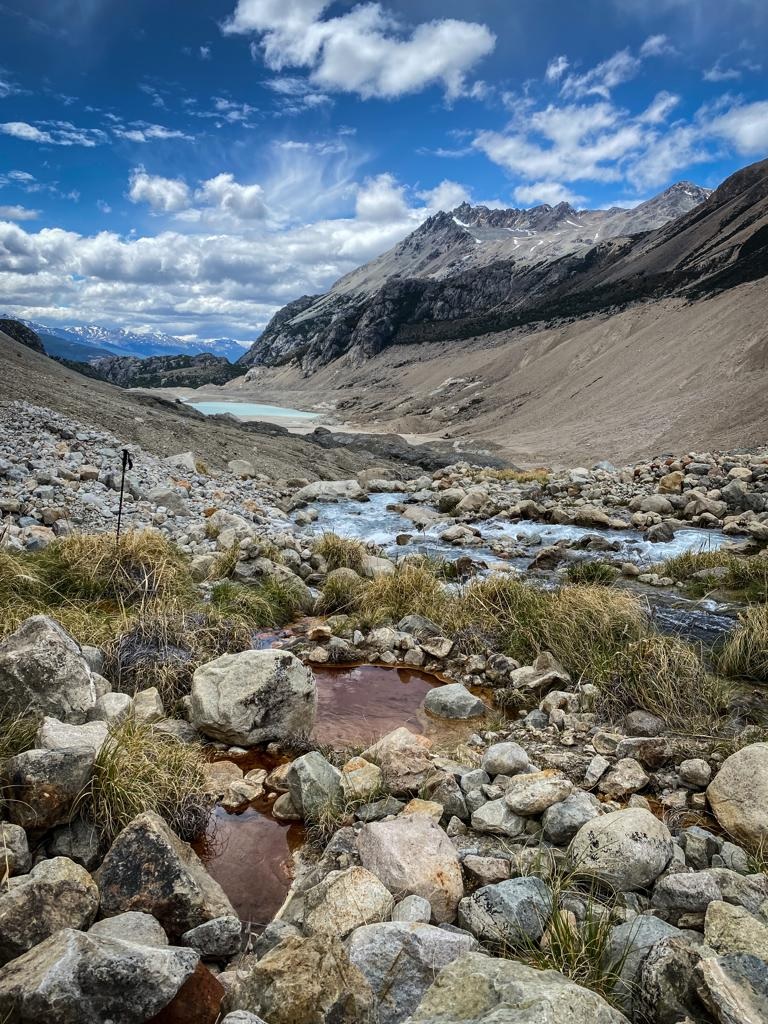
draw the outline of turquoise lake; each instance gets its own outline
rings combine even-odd
[[[212,415],[228,413],[243,418],[276,417],[307,419],[316,419],[318,414],[290,408],[257,403],[218,401],[204,401],[200,402],[187,402],[194,408],[206,415]]]

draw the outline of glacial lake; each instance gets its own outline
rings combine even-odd
[[[290,408],[258,403],[219,401],[203,401],[199,402],[186,402],[192,407],[206,415],[231,414],[238,417],[251,419],[260,417],[302,419],[316,419],[319,414]]]

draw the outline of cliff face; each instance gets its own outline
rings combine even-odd
[[[685,285],[685,281],[636,282],[630,261],[649,244],[651,248],[705,209],[719,208],[724,198],[684,181],[633,209],[575,210],[565,203],[526,210],[500,210],[463,204],[450,213],[437,213],[391,250],[338,281],[326,295],[301,297],[276,314],[262,336],[239,361],[249,366],[297,363],[308,373],[347,353],[355,361],[362,360],[399,341],[444,340],[500,329],[518,323],[585,313],[638,298],[648,298],[662,290]],[[609,288],[603,279],[623,265],[623,270]],[[752,178],[765,180],[765,169]]]

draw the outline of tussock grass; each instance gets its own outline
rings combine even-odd
[[[0,771],[8,759],[19,753],[34,748],[39,719],[36,715],[26,712],[11,712],[7,707],[0,710]]]
[[[618,574],[618,569],[603,562],[591,561],[582,561],[572,563],[567,567],[565,575],[569,583],[610,586],[616,581]]]
[[[418,561],[402,560],[392,574],[377,576],[361,593],[357,602],[357,609],[365,625],[374,626],[389,621],[397,622],[407,614],[412,613],[422,615],[437,622],[443,617],[448,606],[448,596],[442,582],[429,567]]]
[[[730,676],[744,677],[768,683],[768,605],[762,604],[749,607],[739,616],[739,624],[726,640],[716,657],[716,663],[719,670]]]
[[[349,568],[358,573],[362,573],[367,552],[363,543],[356,539],[343,537],[327,530],[313,543],[313,551],[325,559],[329,571],[341,568]]]
[[[484,478],[504,482],[514,482],[522,484],[529,483],[536,483],[545,484],[549,481],[550,473],[546,468],[542,467],[528,470],[506,469],[488,469],[483,471]]]
[[[354,578],[350,577],[346,578],[330,575],[323,586],[322,591],[317,603],[317,611],[321,613],[345,613],[353,611],[358,605],[364,592],[370,584],[361,577]]]
[[[695,596],[702,596],[713,589],[723,589],[741,592],[748,601],[768,603],[768,559],[761,556],[745,557],[722,551],[689,551],[670,558],[653,570],[685,583],[688,591]],[[697,573],[716,569],[727,569],[726,575],[714,575],[696,579],[691,578]]]
[[[110,735],[96,758],[90,791],[81,800],[81,811],[93,821],[106,847],[135,816],[146,811],[154,811],[164,818],[177,834],[189,842],[204,830],[209,811],[209,800],[205,791],[205,760],[199,748],[154,730],[151,726],[128,719],[111,729]]]

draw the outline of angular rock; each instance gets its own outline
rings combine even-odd
[[[672,873],[659,880],[654,888],[651,901],[652,905],[664,915],[675,921],[682,914],[703,914],[712,901],[719,901],[745,907],[750,913],[757,913],[761,906],[768,898],[768,876],[761,874],[744,876],[724,868],[711,868],[690,873]]]
[[[452,683],[433,688],[426,696],[424,702],[424,707],[426,711],[437,717],[449,719],[465,719],[482,716],[489,710],[483,701],[476,697],[461,683]]]
[[[528,755],[519,744],[509,741],[491,745],[484,753],[482,761],[482,768],[489,776],[504,775],[512,776],[526,770],[529,763]]]
[[[82,723],[98,698],[90,669],[74,639],[54,621],[46,616],[38,615],[27,620],[0,645],[0,688],[8,714],[35,712],[53,716],[67,722]]]
[[[0,821],[0,878],[9,877],[16,875],[26,874],[31,868],[32,860],[25,830],[21,826],[5,821]]]
[[[553,805],[559,803],[569,797],[573,790],[573,783],[553,770],[541,771],[512,777],[505,788],[504,799],[512,812],[526,817],[540,815]]]
[[[492,958],[479,953],[467,953],[442,970],[406,1024],[514,1024],[627,1024],[627,1019],[596,993],[569,980],[557,971],[541,971],[514,960]]]
[[[305,820],[316,818],[326,809],[339,803],[341,796],[341,773],[333,766],[317,751],[312,751],[292,761],[285,778],[293,805]]]
[[[320,883],[304,893],[304,929],[307,934],[319,933],[336,935],[341,939],[362,925],[388,920],[394,906],[394,898],[378,878],[363,867],[354,866],[342,871],[331,871]]]
[[[77,747],[60,750],[28,750],[8,760],[5,767],[5,797],[8,802],[8,814],[12,821],[28,830],[46,830],[67,821],[70,817],[75,802],[85,789],[91,778],[95,756],[92,747]]]
[[[705,940],[718,954],[739,953],[747,953],[768,961],[768,924],[761,921],[742,907],[719,901],[712,901],[707,907],[705,917]]]
[[[514,837],[521,834],[525,828],[525,819],[511,811],[504,797],[483,803],[471,814],[471,827],[477,832],[487,834]]]
[[[98,832],[94,825],[80,817],[76,817],[67,824],[59,827],[54,830],[48,842],[48,854],[52,857],[67,857],[91,872],[96,867],[100,859],[100,842]]]
[[[98,889],[89,873],[66,858],[59,857],[42,861],[28,874],[10,878],[0,891],[0,963],[5,963],[19,956],[62,928],[87,928],[93,920],[99,905]]]
[[[235,911],[220,886],[208,873],[190,846],[180,840],[156,813],[146,812],[133,820],[116,838],[95,877],[101,894],[101,914],[106,917],[133,910],[149,913],[156,917],[170,937],[174,939],[208,921],[225,916],[236,916]]]
[[[231,990],[225,995],[224,1011],[245,1010],[261,1016],[271,1024],[359,1024],[367,1019],[373,1007],[372,991],[362,972],[351,964],[343,946],[337,938],[323,934],[305,938],[286,937],[257,961],[253,960],[242,962]]]
[[[657,1024],[675,1024],[689,1016],[695,1019],[701,1014],[702,1006],[698,996],[695,969],[704,957],[713,953],[701,944],[694,945],[684,936],[668,936],[656,942],[649,952],[640,969],[637,999],[635,1003],[638,1013]]]
[[[616,926],[612,930],[603,955],[602,967],[606,970],[618,971],[618,979],[613,991],[614,996],[623,1010],[630,1014],[640,995],[639,981],[642,965],[656,943],[669,936],[685,937],[686,933],[657,917],[644,914]]]
[[[109,1020],[123,1024],[143,1024],[158,1013],[171,1001],[198,964],[198,954],[192,950],[170,947],[162,930],[149,915],[126,914],[111,920],[109,929],[100,928],[101,922],[86,933],[70,927],[63,928],[0,970],[0,1013],[9,1024],[103,1024]],[[146,917],[143,928],[134,921],[124,920]]]
[[[242,937],[242,925],[239,918],[235,916],[222,916],[208,921],[196,927],[185,932],[181,936],[181,943],[195,950],[202,958],[219,959],[226,959],[238,953],[241,949]]]
[[[100,750],[108,735],[107,723],[103,721],[94,721],[79,725],[65,723],[51,717],[44,717],[38,729],[36,740],[37,749],[56,750],[81,747],[89,747],[96,755]]]
[[[768,842],[768,743],[756,743],[744,747],[728,757],[707,789],[707,798],[714,814],[721,826],[734,838],[745,845],[757,847]]]
[[[111,724],[116,724],[129,716],[133,707],[133,700],[129,695],[115,690],[98,697],[95,704],[88,714],[88,722],[102,721]]]
[[[412,924],[397,922],[361,926],[349,936],[346,946],[351,963],[363,973],[372,988],[376,1002],[377,1024],[399,1024],[417,1005],[434,980],[435,973],[465,953],[477,949],[477,942],[469,933],[438,928],[428,924]]]
[[[493,945],[518,946],[527,942],[538,942],[544,931],[552,909],[552,900],[550,890],[542,879],[532,876],[514,878],[480,888],[470,896],[464,898],[459,905],[459,924],[482,941]]]
[[[700,996],[712,1013],[718,1024],[763,1024],[768,1018],[768,964],[760,958],[746,954],[729,954],[724,956],[702,960],[697,966]]]
[[[433,769],[432,761],[429,755],[431,743],[428,738],[412,733],[403,726],[383,737],[370,747],[362,752],[361,756],[377,765],[381,768],[385,786],[393,793],[400,794],[416,791],[422,786]]]
[[[283,739],[296,734],[309,733],[313,727],[316,708],[316,685],[311,671],[289,652],[274,650],[249,650],[240,653],[224,655],[198,668],[193,677],[190,708],[190,720],[194,727],[207,736],[232,744],[246,746]]]
[[[626,757],[618,760],[610,770],[602,776],[598,785],[600,791],[613,798],[620,798],[642,790],[649,783],[649,777],[643,769],[639,762],[633,758]]]
[[[393,895],[418,895],[430,901],[434,920],[439,923],[452,921],[463,892],[462,876],[456,850],[442,829],[423,815],[410,815],[364,825],[358,836],[357,847],[363,866],[377,876]]]
[[[542,815],[542,825],[545,838],[551,843],[557,846],[565,846],[571,841],[582,826],[602,814],[602,806],[594,795],[577,789],[562,801],[547,808]]]
[[[641,808],[630,808],[599,816],[582,826],[570,844],[568,857],[571,868],[581,874],[591,876],[621,891],[632,891],[648,887],[665,869],[672,857],[674,845],[668,828],[650,812]]]
[[[418,923],[429,923],[431,916],[431,906],[427,900],[422,897],[412,895],[404,898],[393,909],[391,916],[392,921],[411,924]]]

